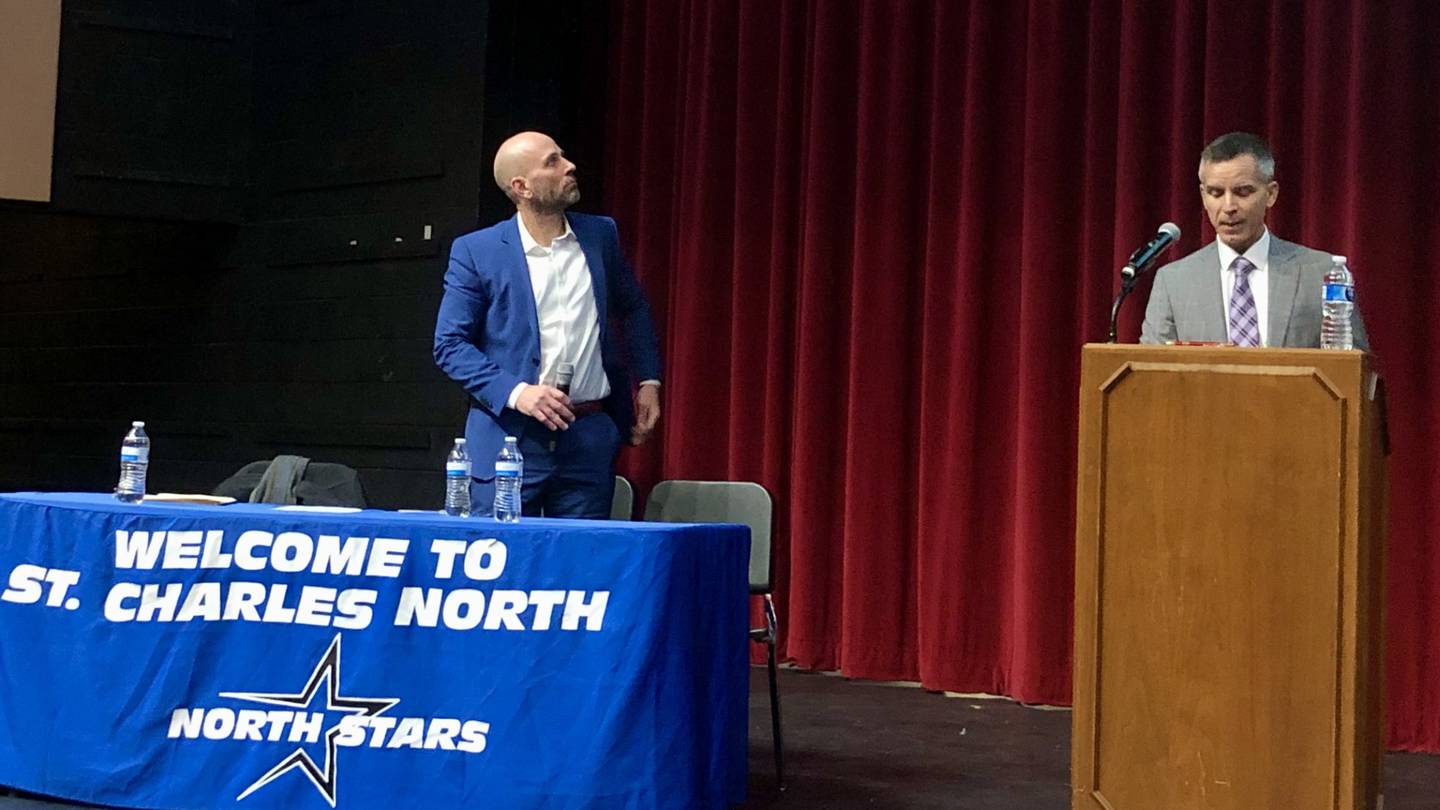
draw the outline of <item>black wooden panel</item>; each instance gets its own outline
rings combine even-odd
[[[67,0],[62,11],[62,36],[56,119],[54,205],[63,210],[182,220],[239,222],[247,176],[251,118],[253,5],[247,0],[195,3],[83,0]]]
[[[442,464],[432,471],[424,472],[403,471],[387,468],[359,468],[359,473],[370,504],[376,508],[397,509],[424,509],[439,510],[443,505],[445,488],[442,453]]]
[[[94,284],[106,284],[106,279],[123,279],[115,283],[129,286],[132,274],[185,273],[213,269],[237,234],[233,225],[99,217],[0,204],[0,281],[5,294],[0,296],[0,312],[28,308],[52,308],[44,303],[51,300],[57,307],[76,296],[86,296]],[[124,293],[124,287],[109,287],[99,304],[113,303],[115,293]],[[30,295],[30,305],[20,305]]]
[[[250,343],[185,344],[172,347],[138,347],[122,349],[92,346],[28,348],[0,348],[0,384],[213,382],[260,383],[304,380],[321,383],[382,383],[389,384],[430,383],[442,380],[442,375],[434,365],[429,338],[398,341],[380,340]]]
[[[169,0],[127,0],[121,4],[91,0],[67,0],[66,9],[71,23],[82,28],[111,29],[130,32],[158,34],[187,39],[231,41],[236,40],[239,27],[249,14],[246,4],[235,0],[209,0],[203,3],[174,3]]]
[[[421,215],[377,214],[362,216],[342,216],[311,220],[274,222],[270,224],[266,235],[267,263],[272,266],[296,264],[361,261],[381,259],[431,257],[438,253],[434,219]]]
[[[486,61],[486,123],[481,152],[492,157],[503,139],[522,130],[539,130],[552,135],[574,161],[584,194],[583,211],[603,198],[602,163],[604,152],[604,122],[607,111],[603,66],[607,64],[609,20],[608,2],[546,4],[506,0],[493,3],[489,22]],[[511,204],[486,177],[479,194],[480,220],[486,224],[514,212]],[[545,40],[556,44],[541,58],[536,57],[536,32],[544,32]]]
[[[168,257],[158,251],[149,259],[129,258],[112,251],[66,251],[66,237],[57,236],[54,245],[36,241],[31,247],[44,256],[18,257],[6,272],[0,303],[0,312],[58,312],[132,306],[171,307],[219,306],[244,307],[290,301],[309,301],[374,296],[431,298],[439,295],[451,235],[431,240],[436,247],[415,251],[432,254],[391,260],[361,260],[300,265],[283,258],[275,266],[219,267],[206,263],[198,251],[215,250],[218,245],[197,245],[195,254]],[[379,242],[404,229],[375,230],[372,242]],[[57,267],[55,254],[67,253],[67,265]],[[336,228],[336,236],[343,239],[356,231]],[[0,262],[6,259],[5,240],[0,238]],[[416,317],[431,318],[434,312],[416,313]],[[256,252],[267,247],[257,241]]]
[[[451,448],[452,429],[390,425],[338,426],[330,423],[238,422],[163,420],[146,420],[155,463],[186,459],[210,459],[239,464],[288,452],[326,460],[339,460],[375,466],[394,465],[397,469],[442,470],[444,454]],[[30,456],[52,455],[117,458],[122,438],[131,424],[128,418],[88,419],[65,419],[50,416],[34,419],[0,418],[0,453]]]
[[[356,339],[415,339],[431,337],[440,294],[438,289],[432,293],[412,296],[232,304],[223,303],[165,307],[133,306],[123,309],[76,310],[12,313],[0,321],[0,348],[105,345],[121,347],[177,346],[194,343],[208,344],[239,341],[262,343]]]
[[[164,133],[152,136],[100,133],[89,135],[85,154],[74,158],[68,167],[75,181],[98,180],[180,187],[185,192],[189,186],[204,189],[228,189],[243,181],[243,177],[236,178],[232,172],[237,168],[230,156],[199,149],[175,149]],[[132,158],[136,154],[146,155],[144,159]],[[127,206],[134,206],[134,200],[127,200]]]
[[[210,420],[220,422],[281,422],[303,418],[342,426],[357,424],[426,425],[436,422],[438,404],[455,401],[460,395],[457,388],[445,381],[412,384],[283,382],[277,383],[122,383],[0,384],[0,400],[7,403],[7,414],[22,418],[90,418],[103,409],[122,409],[124,418],[157,422],[161,420]]]

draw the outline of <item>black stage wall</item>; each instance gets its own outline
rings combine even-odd
[[[132,0],[67,0],[63,9],[52,203],[0,202],[0,490],[102,490],[113,487],[120,439],[131,419],[145,419],[153,440],[150,491],[207,491],[245,462],[288,452],[357,467],[372,504],[387,507],[439,507],[443,459],[464,418],[464,395],[433,367],[429,346],[448,246],[454,236],[507,215],[507,203],[489,180],[494,145],[518,128],[550,130],[590,173],[582,176],[587,204],[600,200],[598,161],[603,152],[606,4],[576,3],[536,11],[515,2],[248,0],[186,4]]]

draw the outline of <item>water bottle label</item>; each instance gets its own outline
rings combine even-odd
[[[521,475],[521,464],[516,462],[508,462],[502,461],[496,463],[496,476],[517,476]]]
[[[121,461],[128,463],[148,463],[149,448],[122,447],[121,452]]]
[[[470,464],[463,462],[447,462],[446,469],[447,476],[456,477],[470,477]]]
[[[1324,292],[1324,301],[1330,301],[1349,302],[1353,303],[1353,287],[1349,285],[1339,284],[1326,284]]]

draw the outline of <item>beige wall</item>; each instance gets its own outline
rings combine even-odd
[[[61,6],[61,0],[0,0],[0,198],[39,201],[48,201],[50,197]]]

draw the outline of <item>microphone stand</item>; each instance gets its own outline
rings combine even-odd
[[[1117,328],[1118,314],[1121,304],[1132,291],[1137,282],[1140,275],[1138,271],[1133,273],[1127,277],[1122,269],[1121,277],[1122,281],[1121,289],[1113,304],[1110,318],[1108,342],[1112,344],[1117,343]]]
[[[1121,305],[1126,297],[1132,292],[1140,277],[1156,260],[1161,254],[1180,237],[1180,230],[1174,223],[1168,222],[1161,226],[1155,236],[1145,245],[1135,251],[1121,270],[1121,289],[1112,306],[1108,342],[1113,344],[1118,342],[1117,330],[1118,314]]]

